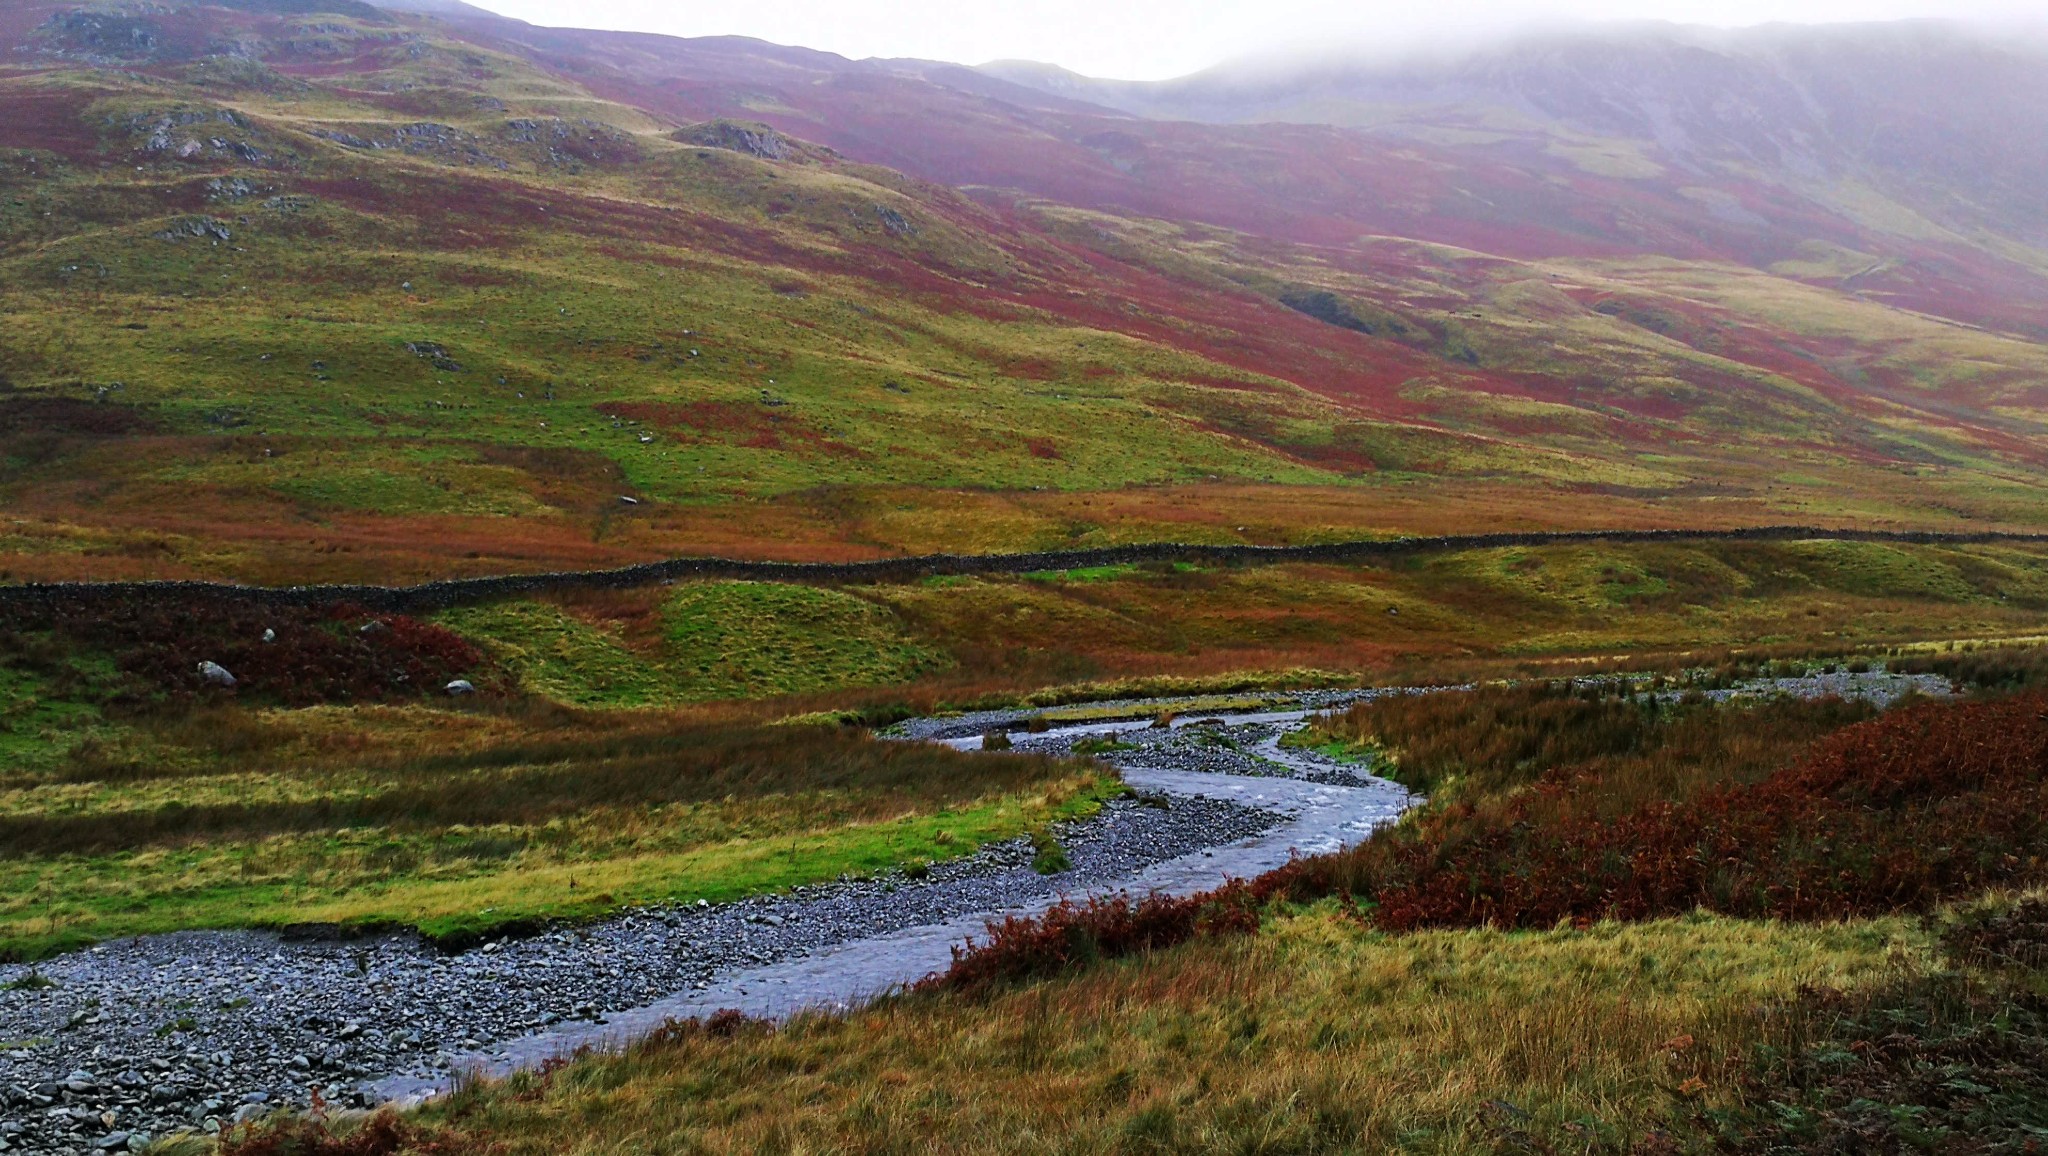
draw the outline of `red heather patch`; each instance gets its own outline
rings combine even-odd
[[[2048,845],[2048,728],[2048,697],[2029,695],[1996,702],[1906,708],[1823,739],[1803,762],[1756,785],[1721,789],[1681,803],[1652,805],[1611,821],[1568,811],[1564,820],[1542,819],[1547,803],[1600,784],[1549,779],[1484,830],[1447,843],[1436,837],[1464,816],[1449,814],[1399,850],[1373,918],[1388,930],[1459,926],[1549,927],[1562,920],[1648,919],[1703,907],[1746,918],[1833,919],[1926,909],[1944,900],[2039,876]],[[1313,875],[1313,860],[1288,870]]]
[[[1043,358],[1012,359],[1001,363],[1001,370],[1005,375],[1023,380],[1050,381],[1062,375],[1063,367],[1058,364]]]
[[[237,600],[193,600],[138,592],[126,599],[90,601],[61,597],[8,607],[0,615],[0,635],[52,633],[75,648],[109,655],[124,677],[120,697],[134,704],[227,696],[301,707],[323,703],[402,700],[440,692],[450,680],[470,674],[480,679],[488,661],[479,649],[446,629],[402,615],[373,613],[351,605],[269,607]],[[238,681],[233,690],[207,686],[195,671],[205,661],[225,667]]]
[[[0,437],[42,434],[83,437],[118,437],[153,432],[157,425],[149,416],[133,407],[59,397],[25,397],[0,401]]]
[[[1380,416],[1420,417],[1420,408],[1399,394],[1404,384],[1421,376],[1470,379],[1480,375],[1450,369],[1445,363],[1395,343],[1339,329],[1257,296],[1220,294],[1190,287],[1090,252],[1076,254],[1097,290],[1079,298],[1054,289],[1022,293],[1008,299],[1079,325],[1132,335],[1178,348],[1249,373],[1289,381],[1318,394]]]
[[[1612,820],[1571,806],[1575,793],[1602,791],[1600,781],[1550,775],[1475,829],[1473,808],[1460,806],[1427,818],[1412,835],[1388,834],[1352,851],[1303,859],[1249,882],[1186,898],[1113,899],[1058,906],[1039,917],[991,923],[989,940],[957,952],[951,969],[922,986],[969,989],[1052,974],[1102,958],[1154,950],[1201,936],[1256,931],[1258,907],[1271,900],[1351,899],[1343,880],[1371,878],[1371,921],[1390,932],[1435,927],[1552,927],[1562,921],[1644,920],[1706,908],[1746,918],[1829,920],[1918,910],[2001,886],[2025,885],[2048,875],[2048,695],[2032,694],[1986,703],[1936,703],[1904,708],[1824,737],[1800,763],[1757,784],[1714,789],[1679,803],[1651,803]],[[1371,858],[1397,839],[1383,864]]]
[[[100,146],[98,135],[87,123],[84,111],[95,96],[89,93],[25,90],[16,86],[0,86],[0,106],[4,106],[5,115],[0,117],[0,148],[49,151],[74,161],[92,159],[98,155]]]
[[[995,984],[1045,977],[1101,959],[1133,955],[1168,947],[1202,935],[1251,934],[1258,930],[1260,920],[1256,899],[1248,885],[1236,881],[1215,892],[1181,898],[1154,895],[1135,900],[1126,895],[1095,898],[1082,905],[1066,900],[1035,918],[1010,917],[988,924],[988,940],[953,949],[953,963],[947,972],[924,979],[919,986],[925,989],[979,989]]]

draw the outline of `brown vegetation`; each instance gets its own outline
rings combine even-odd
[[[1241,885],[1258,901],[1358,900],[1371,924],[1395,932],[1430,927],[1540,927],[1611,919],[1640,920],[1704,909],[1750,918],[1812,920],[1932,910],[1939,903],[2042,877],[2048,849],[2048,698],[2026,695],[1987,702],[1914,705],[1859,723],[1866,710],[1836,702],[1783,702],[1747,710],[1683,707],[1674,721],[1645,722],[1661,708],[1585,701],[1556,689],[1493,691],[1507,724],[1457,695],[1369,703],[1350,716],[1348,725],[1406,723],[1420,741],[1423,780],[1444,786],[1455,767],[1475,782],[1397,831],[1347,851],[1302,859],[1258,879],[1177,905],[1188,913],[1143,936],[1128,935],[1129,907],[1106,904],[1060,910],[1035,923],[1011,921],[958,958],[945,984],[974,987],[995,976],[1037,974],[1111,952],[1060,946],[1124,944],[1145,951],[1234,922],[1192,915],[1241,906]]]

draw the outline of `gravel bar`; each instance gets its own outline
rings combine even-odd
[[[590,1020],[711,984],[721,976],[796,958],[852,940],[1028,905],[1273,828],[1281,816],[1222,799],[1118,800],[1057,833],[1073,867],[1055,876],[1037,874],[1029,840],[1014,839],[932,868],[923,880],[899,875],[802,887],[789,894],[714,906],[638,910],[602,923],[554,931],[450,957],[408,933],[344,942],[296,942],[263,932],[189,932],[113,942],[39,965],[0,967],[0,1053],[0,1151],[140,1150],[152,1137],[183,1129],[213,1129],[282,1107],[306,1107],[315,1087],[329,1104],[364,1105],[381,1098],[372,1085],[398,1077],[443,1079],[457,1058],[569,1021]]]

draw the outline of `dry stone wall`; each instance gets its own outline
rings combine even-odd
[[[262,587],[195,581],[24,584],[0,587],[0,606],[57,597],[74,604],[151,597],[214,598],[274,605],[354,604],[373,610],[420,613],[499,600],[575,590],[620,589],[687,580],[734,579],[810,584],[865,584],[909,582],[932,576],[1015,574],[1156,562],[1177,562],[1221,566],[1265,565],[1292,562],[1363,563],[1433,552],[1588,543],[1829,540],[1916,544],[2048,543],[2048,534],[1859,531],[1797,526],[1725,530],[1669,530],[1511,533],[1367,540],[1283,547],[1154,543],[1080,550],[968,555],[939,554],[843,563],[790,563],[702,557],[684,557],[614,569],[451,579],[411,586],[341,585]]]

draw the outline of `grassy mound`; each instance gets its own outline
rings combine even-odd
[[[843,591],[768,583],[732,582],[681,587],[664,608],[669,663],[695,698],[761,697],[904,681],[945,664],[940,654],[909,639],[893,612]]]
[[[483,643],[533,692],[581,706],[632,707],[811,694],[908,682],[951,664],[942,650],[913,638],[893,611],[848,591],[764,582],[713,582],[684,585],[664,597],[656,590],[622,592],[608,599],[567,604],[517,600],[444,612],[437,621]]]
[[[436,620],[483,645],[519,679],[525,690],[568,704],[596,707],[635,707],[670,704],[683,700],[683,691],[656,656],[630,649],[619,636],[550,604],[520,601],[489,604],[444,612]]]

